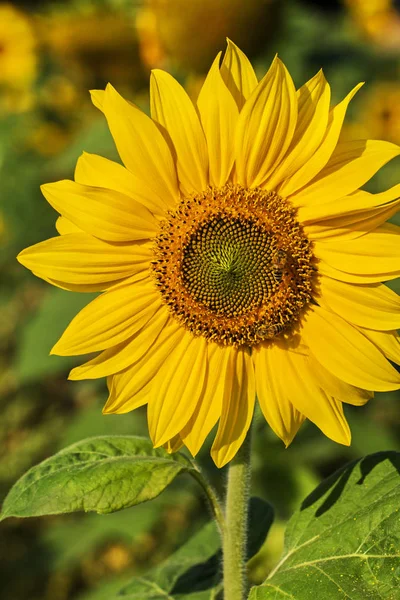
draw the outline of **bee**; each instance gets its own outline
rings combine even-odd
[[[285,325],[281,323],[276,324],[272,325],[263,324],[258,326],[255,332],[257,336],[263,339],[272,339],[280,333],[285,329]]]
[[[273,276],[278,285],[281,281],[286,267],[288,263],[288,253],[282,249],[278,249],[275,255],[273,256],[272,261]]]

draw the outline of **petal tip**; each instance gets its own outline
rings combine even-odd
[[[19,253],[16,257],[17,261],[26,268],[32,271],[35,267],[35,262],[31,259],[33,258],[35,254],[34,247],[31,246],[26,248]],[[41,276],[36,273],[35,274],[40,277]]]
[[[105,94],[111,94],[115,95],[120,96],[120,95],[116,89],[111,83],[107,83],[106,87],[105,88]]]
[[[75,186],[75,182],[67,179],[63,179],[55,182],[47,183],[40,185],[40,190],[47,200],[49,195],[54,196],[54,193],[64,193],[67,189],[71,189],[71,187]],[[70,185],[70,188],[65,187]]]
[[[80,372],[80,367],[75,367],[77,368],[72,369],[69,374],[68,376],[68,380],[75,381],[81,380],[85,378],[83,374],[81,373]],[[52,352],[51,350],[50,355]]]
[[[102,111],[103,107],[104,93],[106,92],[103,90],[90,90],[90,94],[93,105],[97,108]]]
[[[239,48],[228,36],[224,39],[226,39],[227,46],[228,48],[226,49],[236,48],[234,49],[239,49]]]
[[[150,84],[154,86],[155,85],[161,84],[161,80],[164,83],[169,80],[170,81],[171,79],[175,81],[175,80],[172,75],[162,69],[156,68],[151,70],[150,75]]]
[[[25,256],[27,249],[23,249],[16,257],[16,260],[21,264],[26,267],[26,261]]]
[[[51,349],[49,353],[50,356],[55,355],[59,355],[58,350],[58,346],[59,342],[57,342]],[[68,377],[69,379],[69,376]]]
[[[213,460],[216,466],[221,469],[229,463],[234,457],[238,449],[233,453],[228,450],[230,450],[229,446],[227,447],[212,448],[210,453]]]
[[[74,352],[69,351],[68,347],[64,344],[62,339],[61,337],[51,349],[49,353],[49,355],[65,356],[73,356]]]
[[[54,183],[45,183],[47,184],[42,184],[40,185],[40,189],[43,195],[43,196],[47,197],[47,195],[52,189],[54,185]]]
[[[292,443],[295,436],[292,436],[294,437],[282,439],[282,440],[284,444],[286,450]]]

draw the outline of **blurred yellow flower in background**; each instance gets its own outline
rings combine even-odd
[[[90,153],[79,158],[74,180],[43,185],[44,196],[61,216],[56,223],[60,235],[22,251],[19,261],[48,282],[68,290],[104,292],[75,317],[51,352],[62,355],[101,353],[69,374],[75,380],[107,376],[110,393],[104,413],[125,413],[147,403],[150,436],[155,446],[165,445],[172,452],[184,444],[195,456],[209,433],[218,422],[211,455],[220,468],[233,458],[249,430],[257,397],[267,422],[287,446],[307,417],[332,440],[349,445],[350,431],[341,403],[363,405],[373,394],[372,390],[386,391],[400,388],[400,375],[387,359],[400,363],[399,297],[382,283],[400,274],[399,228],[384,223],[400,206],[400,185],[374,195],[359,189],[385,164],[400,153],[400,147],[388,142],[369,140],[344,142],[339,139],[347,108],[360,84],[335,106],[331,106],[331,89],[321,70],[297,91],[286,67],[277,57],[259,83],[247,57],[231,41],[221,63],[221,52],[212,64],[195,107],[180,84],[165,71],[154,70],[151,80],[151,118],[120,96],[112,86],[93,92],[93,102],[105,115],[124,166]]]
[[[28,16],[8,3],[0,3],[0,110],[14,112],[26,110],[31,107],[33,99],[32,88],[37,72],[36,40],[34,30]]]
[[[400,15],[395,0],[344,0],[352,17],[362,33],[371,41],[384,50],[391,51],[396,51],[400,50]]]
[[[279,4],[276,0],[248,0],[244,2],[240,0],[192,0],[145,0],[137,13],[136,21],[142,60],[150,68],[167,66],[205,73],[220,47],[224,44],[227,33],[252,57],[265,47],[278,24]]]
[[[73,81],[59,74],[53,74],[46,79],[36,93],[36,104],[37,112],[33,115],[25,132],[25,147],[47,157],[59,154],[64,151],[75,135],[81,130],[83,116],[85,116],[84,107],[87,101],[87,94]]]
[[[67,130],[60,125],[54,122],[42,120],[34,123],[26,140],[26,147],[34,150],[43,156],[51,156],[56,155],[65,149],[67,145],[70,141],[72,132]]]
[[[48,78],[40,90],[39,99],[41,105],[47,109],[56,111],[59,114],[68,114],[72,111],[76,110],[82,103],[82,92],[73,81],[64,76],[59,74],[55,74]],[[85,97],[88,93],[84,93]]]
[[[113,81],[117,83],[127,82],[134,86],[143,79],[143,71],[140,62],[133,18],[129,20],[124,11],[110,11],[100,7],[75,4],[62,7],[57,6],[50,12],[41,17],[39,21],[42,38],[45,45],[53,57],[63,66],[65,73],[78,79],[89,87],[105,81]]]
[[[382,81],[374,84],[367,94],[364,102],[360,104],[357,119],[346,128],[346,137],[367,138],[376,138],[385,140],[400,144],[400,82]]]
[[[42,13],[36,16],[36,25],[47,67],[46,76],[42,79],[36,95],[36,113],[29,123],[30,127],[25,142],[26,147],[45,157],[60,154],[96,117],[93,112],[88,110],[91,106],[88,88],[92,87],[103,86],[110,80],[114,81],[125,93],[140,89],[144,81],[144,70],[140,62],[133,18],[128,19],[126,10],[116,9],[90,2],[73,2],[64,4],[52,4],[45,6]]]

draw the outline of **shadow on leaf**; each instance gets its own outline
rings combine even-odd
[[[315,516],[319,517],[332,508],[332,507],[340,498],[346,487],[346,485],[355,467],[359,464],[360,470],[362,474],[361,478],[357,481],[357,485],[363,485],[367,477],[377,465],[386,460],[390,461],[400,475],[400,454],[393,451],[385,451],[370,455],[364,458],[356,460],[346,465],[334,473],[317,487],[303,502],[300,510],[304,510],[311,506],[319,500],[330,490],[332,490],[315,512]]]

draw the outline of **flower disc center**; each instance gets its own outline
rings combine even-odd
[[[259,189],[246,189],[239,185],[228,184],[221,188],[209,188],[200,194],[184,199],[163,223],[154,250],[153,272],[157,286],[172,315],[193,333],[225,345],[253,345],[265,340],[269,340],[282,333],[290,333],[298,321],[304,308],[312,299],[312,279],[315,273],[311,244],[295,217],[295,210],[287,201],[276,194]]]
[[[219,216],[211,219],[198,227],[183,250],[182,278],[187,290],[194,299],[218,315],[231,317],[243,314],[252,307],[260,306],[273,291],[277,283],[274,275],[273,260],[276,250],[275,240],[266,229],[249,220]]]

